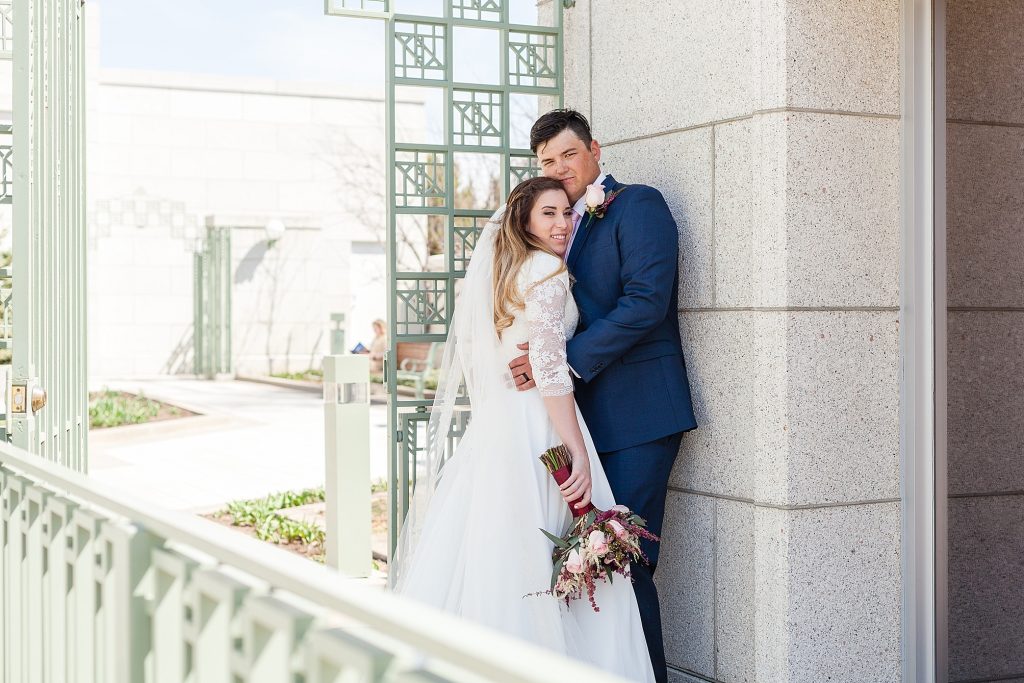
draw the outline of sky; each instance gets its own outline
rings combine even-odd
[[[100,61],[102,67],[159,70],[361,85],[384,86],[384,21],[324,15],[323,0],[96,0],[88,4],[100,15]]]

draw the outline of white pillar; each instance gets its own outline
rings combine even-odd
[[[368,577],[372,569],[371,542],[369,413],[369,358],[363,355],[326,356],[323,361],[324,379],[326,480],[326,563],[344,574],[355,577]]]

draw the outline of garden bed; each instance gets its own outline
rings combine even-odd
[[[162,421],[193,416],[197,414],[180,407],[145,397],[143,394],[134,394],[127,392],[105,389],[89,393],[89,421],[90,429],[100,429]]]
[[[325,562],[325,494],[322,488],[272,494],[263,498],[232,502],[222,509],[204,517],[317,562]],[[387,493],[381,481],[371,486],[371,523],[372,545],[375,549],[373,564],[375,570],[386,571],[386,560],[383,553],[387,540]]]

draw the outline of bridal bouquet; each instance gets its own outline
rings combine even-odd
[[[657,536],[646,529],[646,521],[625,506],[617,505],[606,511],[600,511],[590,504],[577,511],[569,504],[575,518],[568,531],[560,537],[540,529],[555,545],[553,552],[554,567],[550,589],[541,594],[550,594],[566,602],[586,596],[595,612],[600,611],[595,599],[596,582],[606,580],[611,584],[613,573],[629,577],[629,566],[632,561],[649,561],[640,547],[640,539],[659,540]],[[540,458],[548,471],[560,486],[571,474],[571,455],[563,444],[547,450]]]

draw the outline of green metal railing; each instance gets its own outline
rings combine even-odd
[[[79,0],[19,0],[0,3],[0,57],[13,58],[13,120],[9,131],[13,139],[10,146],[0,149],[4,174],[2,198],[13,203],[13,252],[10,305],[13,312],[12,388],[8,421],[14,444],[79,471],[87,470],[87,433],[85,275],[85,67],[84,4]],[[8,182],[8,171],[13,169],[13,183]]]
[[[390,332],[385,371],[390,397],[389,434],[390,547],[394,549],[400,524],[407,511],[415,481],[416,462],[423,450],[431,400],[406,399],[397,393],[397,348],[400,343],[444,342],[454,309],[456,290],[468,264],[475,242],[488,218],[515,184],[540,172],[529,146],[528,127],[537,115],[562,103],[562,20],[564,0],[440,0],[415,6],[435,5],[433,15],[401,14],[402,0],[326,0],[327,14],[386,19],[387,133],[388,258],[390,291],[388,313]],[[419,135],[397,127],[395,103],[398,89],[420,89],[426,101],[440,99],[443,131],[431,142],[429,129]],[[459,43],[489,45],[492,53],[455,54]],[[469,417],[462,413],[450,428],[451,444],[458,440]]]
[[[620,680],[590,667],[344,577],[312,561],[196,517],[158,510],[150,502],[107,491],[90,479],[7,444],[0,445],[0,683],[341,683],[346,681],[539,683],[543,681],[582,681],[608,683]]]

